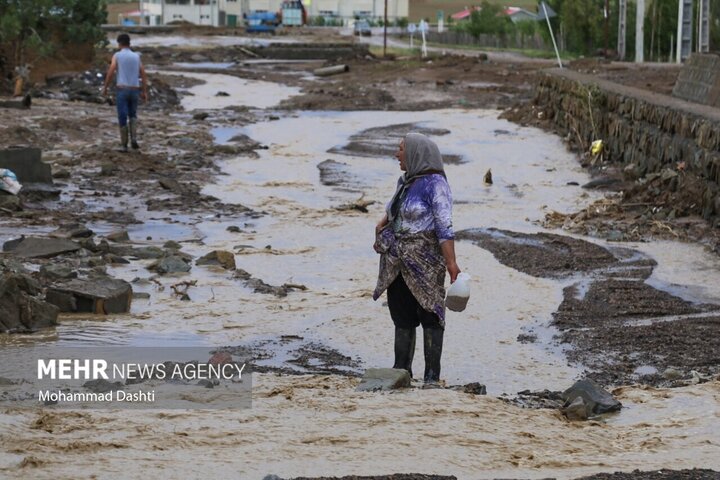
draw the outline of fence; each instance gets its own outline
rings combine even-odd
[[[454,31],[448,31],[441,33],[431,31],[425,34],[428,42],[452,45],[471,45],[481,47],[526,49],[547,50],[551,49],[543,40],[539,34],[531,35],[524,35],[519,32],[507,35],[495,35],[481,34],[477,38],[466,32]]]

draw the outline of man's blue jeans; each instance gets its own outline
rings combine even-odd
[[[137,118],[137,109],[139,97],[139,90],[123,88],[119,88],[117,91],[117,99],[116,104],[119,123],[120,127],[125,127],[128,122],[128,118],[133,119]]]

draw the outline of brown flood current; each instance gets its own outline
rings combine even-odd
[[[449,314],[442,376],[451,386],[476,381],[487,384],[489,396],[476,396],[451,390],[410,389],[391,393],[355,393],[356,378],[346,375],[307,375],[253,374],[253,408],[246,410],[123,411],[5,409],[0,416],[0,478],[77,478],[78,474],[100,478],[163,476],[171,478],[298,476],[382,475],[397,472],[417,472],[470,478],[573,478],[602,471],[700,468],[720,469],[719,381],[672,389],[624,385],[613,392],[626,407],[618,414],[582,423],[569,422],[556,411],[523,409],[497,397],[523,390],[562,390],[583,374],[584,365],[568,364],[565,347],[557,343],[553,315],[568,297],[566,289],[584,285],[574,273],[612,266],[613,260],[598,250],[592,268],[570,264],[567,275],[543,275],[511,265],[492,249],[461,240],[457,247],[459,264],[474,277],[471,301],[464,314]],[[278,121],[259,122],[236,131],[270,147],[255,158],[230,159],[220,164],[225,175],[205,187],[201,193],[267,213],[259,218],[209,219],[167,229],[160,221],[130,228],[132,239],[181,240],[185,252],[197,257],[217,248],[235,252],[238,267],[272,285],[301,284],[308,288],[282,297],[254,293],[226,272],[194,266],[188,277],[199,281],[190,291],[191,302],[181,302],[167,291],[178,279],[160,279],[166,290],[147,284],[137,287],[152,297],[134,302],[132,313],[105,318],[66,317],[55,333],[40,334],[39,342],[141,345],[245,345],[292,336],[335,348],[361,367],[388,366],[391,361],[391,324],[385,306],[370,299],[378,261],[371,247],[373,229],[399,173],[394,159],[339,152],[361,132],[384,126],[394,135],[399,125],[418,125],[444,134],[435,137],[444,153],[463,159],[446,167],[455,198],[455,230],[490,226],[530,236],[542,230],[538,224],[548,210],[569,211],[594,200],[599,194],[583,191],[567,182],[584,183],[588,176],[554,136],[499,120],[495,111],[445,110],[429,112],[292,113]],[[699,247],[670,245],[634,246],[657,262],[647,282],[695,303],[712,303],[720,299],[719,271]],[[145,261],[109,269],[112,275],[129,280],[149,276]],[[337,184],[323,184],[318,165],[330,159],[343,167]],[[361,198],[369,202],[369,214],[336,208]],[[491,167],[496,181],[492,187],[482,185],[482,175]],[[210,84],[201,91],[214,93],[213,75],[204,75]],[[9,340],[14,345],[37,340],[22,336]],[[537,342],[517,342],[522,334],[537,336]],[[240,233],[226,232],[229,225],[239,225]]]

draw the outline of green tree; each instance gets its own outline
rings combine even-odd
[[[469,22],[465,25],[466,31],[477,38],[480,34],[503,35],[509,33],[514,29],[514,25],[507,15],[504,14],[503,7],[497,4],[491,4],[486,0],[484,0],[479,10],[472,10]]]
[[[0,0],[0,52],[7,56],[6,68],[24,67],[53,52],[55,43],[89,43],[94,44],[104,39],[104,35],[100,27],[106,17],[104,0]],[[16,95],[22,88],[22,75],[16,81]]]
[[[568,50],[576,53],[587,54],[594,54],[597,48],[604,45],[603,39],[604,35],[604,21],[603,12],[604,0],[573,0],[563,2],[559,17],[564,28],[563,34]]]
[[[12,66],[22,66],[28,62],[27,53],[32,50],[40,57],[51,50],[49,23],[52,4],[51,0],[0,0],[0,42],[6,51]]]
[[[670,43],[671,39],[676,38],[677,30],[677,19],[678,15],[677,0],[652,0],[648,6],[644,24],[644,46],[647,60],[661,61],[669,58],[672,47]]]

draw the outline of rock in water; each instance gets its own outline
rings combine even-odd
[[[403,369],[385,368],[371,368],[366,371],[360,383],[355,391],[383,391],[409,387],[411,379],[409,372]]]
[[[488,170],[484,176],[483,181],[486,185],[492,185],[493,183],[491,169],[488,169]]]
[[[568,419],[572,421],[583,420],[587,420],[592,413],[592,412],[588,405],[580,395],[568,405],[562,408],[562,412]]]
[[[56,325],[59,309],[55,306],[42,300],[38,296],[41,290],[40,286],[35,280],[28,276],[20,274],[6,274],[0,278],[0,332],[28,332],[42,328]]]
[[[71,253],[80,250],[81,246],[73,241],[65,239],[36,237],[21,237],[20,239],[12,240],[5,242],[3,246],[3,251],[18,257],[31,258],[51,258],[66,253]]]
[[[234,254],[231,252],[220,250],[216,250],[209,253],[196,261],[196,265],[219,265],[227,270],[234,270],[236,266]]]
[[[613,397],[610,393],[603,389],[592,380],[587,378],[578,381],[571,387],[562,393],[562,397],[565,402],[564,409],[568,409],[576,403],[576,399],[581,398],[586,406],[588,417],[591,414],[601,414],[621,410],[622,404]],[[573,412],[577,413],[580,407],[579,403],[573,407]]]
[[[104,279],[82,280],[77,279],[48,288],[47,297],[48,301],[58,306],[62,311],[83,312],[103,314],[126,313],[130,311],[133,294],[131,285],[123,280],[108,278]]]
[[[172,256],[165,257],[155,262],[146,268],[152,271],[153,270],[162,275],[172,273],[183,273],[191,271],[191,266],[179,256],[175,255],[170,255]]]

